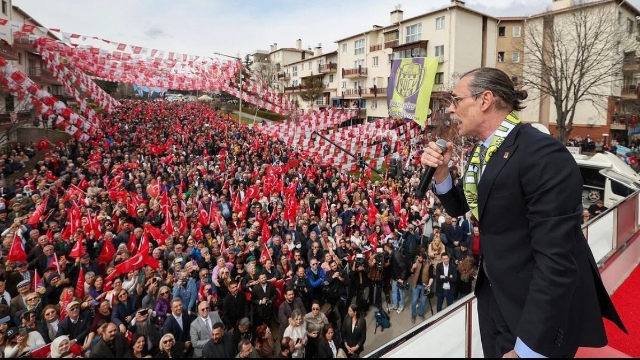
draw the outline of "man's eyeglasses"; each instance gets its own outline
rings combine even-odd
[[[200,311],[209,311],[210,309],[210,307],[204,307],[206,308],[201,308]]]
[[[485,91],[481,91],[469,95],[453,96],[450,97],[451,103],[453,104],[454,108],[457,108],[459,104],[460,101],[466,98],[474,98],[474,101],[476,97],[484,92]]]

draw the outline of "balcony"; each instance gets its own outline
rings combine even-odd
[[[277,79],[280,80],[290,80],[290,74],[287,72],[279,72],[277,75]]]
[[[359,67],[357,68],[350,68],[348,69],[342,68],[342,77],[345,78],[351,78],[366,77],[367,75],[367,68],[365,67]]]
[[[436,127],[441,126],[448,127],[450,124],[450,113],[446,113],[436,112],[433,116],[428,118],[427,121],[427,125],[429,126]]]
[[[13,47],[16,49],[34,50],[33,43],[31,39],[23,33],[19,32],[18,32],[14,34]]]
[[[365,90],[367,91],[363,92],[363,97],[370,97],[374,98],[379,97],[386,97],[387,89],[388,88],[384,88],[372,87],[367,89]]]
[[[636,99],[638,98],[638,94],[637,89],[638,89],[638,85],[629,83],[625,81],[625,82],[621,89],[621,97],[625,99]]]
[[[18,55],[14,48],[4,40],[0,39],[0,57],[1,57],[7,60],[18,60]]]
[[[30,78],[35,82],[41,84],[59,84],[58,80],[53,75],[53,74],[45,69],[38,67],[29,68],[27,73]]]
[[[319,72],[322,73],[332,73],[337,72],[337,64],[335,63],[326,63],[328,64],[323,64],[319,66]]]
[[[382,44],[377,44],[379,45],[374,45],[370,46],[370,50],[368,51],[372,52],[382,50]]]
[[[288,86],[284,88],[284,91],[287,92],[296,92],[300,91],[304,89],[306,89],[306,87],[301,85],[297,85],[295,86]]]
[[[385,42],[384,47],[385,49],[389,48],[393,48],[399,45],[399,40],[395,40],[391,41]]]

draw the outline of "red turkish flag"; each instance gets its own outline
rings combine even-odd
[[[147,237],[147,234],[143,233],[141,237],[140,242],[138,249],[138,253],[143,254],[148,254],[150,250],[150,243]]]
[[[37,143],[36,148],[38,151],[41,150],[48,148],[51,144],[51,143],[47,138],[43,136],[41,140]]]
[[[376,232],[373,232],[369,235],[368,240],[370,244],[371,244],[373,248],[377,248],[379,243],[378,241],[377,234]]]
[[[41,217],[44,213],[46,209],[47,204],[49,195],[47,195],[29,218],[26,222],[32,227],[36,227],[36,226],[40,220]]]
[[[278,295],[277,296],[275,301],[274,302],[274,307],[277,308],[284,302],[285,298],[284,299],[285,293],[285,283],[283,279],[277,280],[273,278],[268,281],[271,281],[276,289]]]
[[[147,193],[150,197],[155,198],[159,196],[160,194],[160,184],[159,180],[155,179],[151,183],[146,189]]]
[[[370,200],[369,203],[368,214],[369,218],[368,221],[369,227],[373,226],[374,222],[375,224],[376,217],[379,213],[378,209],[377,209],[373,203],[374,202]]]
[[[84,271],[81,265],[80,268],[76,285],[74,291],[74,297],[82,299],[82,297],[83,299],[85,294],[84,289]]]
[[[49,343],[30,351],[30,356],[33,358],[50,358],[51,350],[51,343]]]
[[[112,260],[116,253],[115,248],[113,244],[110,240],[104,240],[103,245],[101,249],[100,255],[98,257],[98,263],[102,263],[109,264]]]
[[[118,275],[123,274],[142,268],[145,264],[145,257],[141,254],[137,254],[129,259],[115,266],[115,268]]]
[[[11,248],[7,256],[7,260],[13,262],[21,262],[27,260],[27,255],[25,251],[21,240],[17,233],[15,233],[14,236]]]
[[[249,186],[246,193],[246,197],[249,199],[253,199],[258,197],[259,195],[259,186],[257,185],[251,185],[253,186]]]
[[[259,261],[261,264],[265,264],[267,260],[272,260],[267,247],[265,243],[262,247],[262,249]]]
[[[325,220],[329,210],[326,198],[323,198],[323,199],[320,211],[320,218]]]
[[[131,256],[135,255],[137,253],[138,245],[137,240],[133,232],[131,232],[129,237],[129,241],[128,242],[127,247],[130,252]]]
[[[204,281],[200,281],[200,285],[198,291],[198,301],[202,301],[206,300],[206,298],[204,288]]]
[[[60,303],[60,313],[59,320],[62,321],[67,315],[66,307],[71,301],[71,296],[67,290],[64,290],[63,293]]]
[[[76,259],[82,256],[83,253],[85,253],[84,247],[82,245],[82,241],[76,241],[71,250],[69,253],[69,257],[72,258]]]
[[[270,231],[268,223],[265,220],[262,224],[261,241],[264,244],[266,244],[271,237],[272,235]]]
[[[161,230],[149,224],[144,224],[144,228],[153,239],[157,242],[159,246],[163,245],[165,241],[169,236],[168,234],[164,234]]]
[[[199,208],[199,214],[198,219],[199,223],[203,225],[204,226],[208,226],[210,223],[210,217],[209,215],[202,204],[203,203],[200,203]]]

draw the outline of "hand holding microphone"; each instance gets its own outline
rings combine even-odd
[[[453,144],[443,139],[439,139],[435,142],[430,142],[421,156],[421,164],[426,167],[422,175],[421,180],[416,191],[416,198],[423,198],[427,191],[433,177],[435,176],[437,182],[439,183],[445,180],[449,173],[448,163],[450,162]]]

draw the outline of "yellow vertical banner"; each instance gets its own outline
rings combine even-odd
[[[393,60],[389,81],[387,95],[389,116],[394,119],[409,119],[414,121],[423,127],[429,115],[430,98],[434,83],[438,65],[438,57],[428,57],[426,58],[415,58],[397,59]]]

